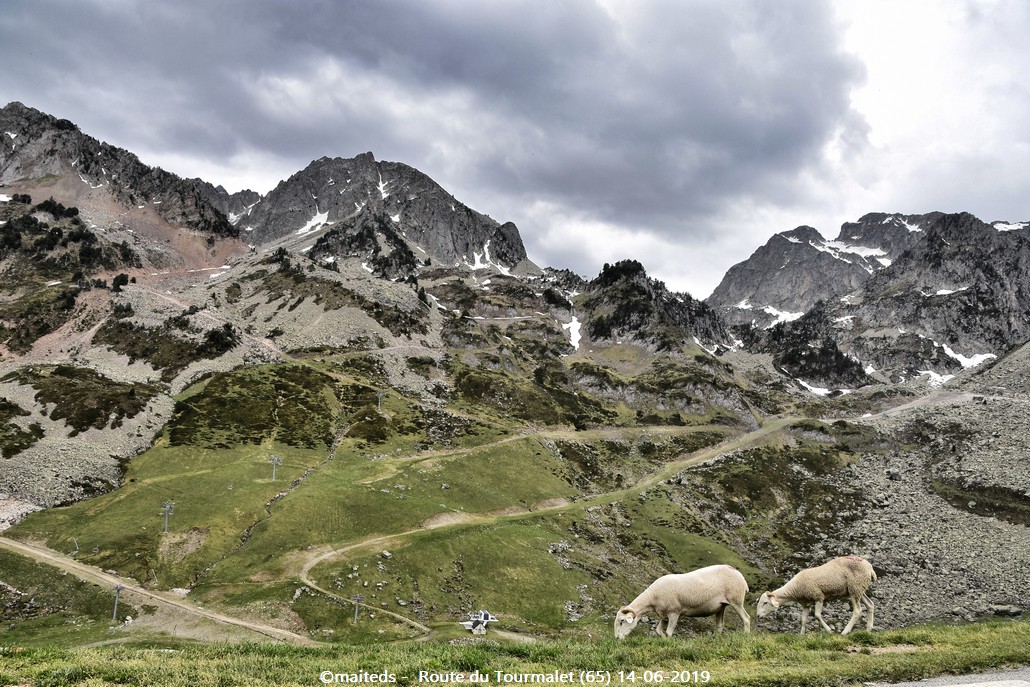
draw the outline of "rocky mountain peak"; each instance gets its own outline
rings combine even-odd
[[[927,229],[932,226],[943,213],[933,213],[909,215],[898,213],[870,213],[863,216],[856,222],[847,222],[843,224],[836,241],[842,243],[861,246],[881,251],[876,269],[887,267],[903,253],[922,239]]]
[[[632,340],[659,350],[675,349],[690,339],[709,350],[730,346],[731,339],[723,323],[714,310],[705,303],[692,298],[689,294],[670,293],[663,282],[649,278],[642,264],[635,260],[629,259],[605,265],[599,275],[586,285],[584,307],[587,313],[586,330],[593,340]]]
[[[875,261],[881,251],[838,241],[826,241],[817,230],[809,226],[800,226],[792,230],[776,234],[745,261],[732,266],[707,301],[731,324],[753,324],[759,327],[767,327],[777,322],[795,319],[811,308],[817,301],[838,297],[855,289],[881,264]]]
[[[516,225],[509,223],[501,224],[461,203],[426,175],[403,163],[377,161],[370,151],[351,158],[320,158],[278,185],[275,189],[234,219],[243,236],[254,245],[289,237],[366,233],[373,224],[388,243],[405,242],[423,264],[466,265],[472,267],[491,263],[504,270],[513,269],[528,259]],[[363,258],[369,255],[356,250],[373,251],[370,241],[334,240],[330,237],[320,245],[322,259]],[[330,244],[338,250],[349,244],[351,250],[333,254]]]
[[[815,228],[805,225],[801,225],[792,230],[778,233],[772,238],[780,237],[785,239],[792,243],[799,242],[812,242],[821,243],[825,241],[823,237]]]

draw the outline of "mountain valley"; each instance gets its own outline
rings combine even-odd
[[[867,556],[877,570],[877,627],[1020,614],[1030,576],[1030,456],[1025,441],[1030,398],[1030,223],[984,222],[968,214],[867,214],[828,242],[811,226],[775,234],[704,300],[671,291],[632,257],[604,267],[593,279],[531,262],[517,227],[468,208],[421,172],[371,155],[316,160],[266,194],[235,192],[144,165],[133,154],[93,139],[72,124],[13,102],[0,115],[0,537],[60,553],[153,593],[322,642],[366,643],[425,636],[452,640],[470,612],[489,608],[503,630],[526,637],[606,637],[615,611],[659,575],[724,561],[742,569],[755,597],[805,567],[848,552]],[[783,612],[760,628],[794,629],[797,618]],[[0,589],[5,604],[22,597],[11,582]],[[680,624],[686,633],[712,629],[706,620]],[[849,614],[835,604],[825,617],[840,624]],[[20,611],[5,624],[33,623],[32,613]]]

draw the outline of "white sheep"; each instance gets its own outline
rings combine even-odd
[[[745,632],[750,632],[750,617],[744,606],[744,598],[749,589],[746,580],[738,570],[728,565],[713,565],[687,573],[666,575],[657,579],[630,603],[618,611],[615,617],[614,630],[617,639],[623,639],[632,631],[644,614],[654,612],[660,619],[655,633],[671,637],[680,616],[697,617],[716,616],[717,632],[722,632],[724,625],[724,615],[727,607],[733,608],[741,619]]]
[[[833,632],[832,628],[823,620],[821,612],[825,602],[847,599],[851,602],[853,615],[841,634],[847,635],[861,616],[863,604],[867,611],[866,630],[872,630],[874,617],[874,605],[866,594],[867,588],[878,579],[872,566],[867,560],[859,556],[844,556],[832,560],[820,566],[802,570],[783,586],[776,590],[763,593],[757,603],[757,617],[763,618],[785,603],[794,602],[802,605],[801,634],[805,633],[810,608],[814,605],[815,616],[824,629]]]

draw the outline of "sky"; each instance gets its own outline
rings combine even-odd
[[[351,157],[370,150],[379,160],[401,161],[426,173],[462,202],[496,220],[516,222],[532,261],[594,278],[605,264],[632,257],[673,290],[706,298],[730,266],[745,259],[775,233],[806,224],[835,239],[842,224],[870,212],[971,212],[984,220],[1030,220],[1030,80],[1030,4],[1020,0],[402,0],[176,0],[3,0],[0,17],[0,105],[14,100],[76,123],[84,133],[137,154],[145,163],[237,191],[246,188],[264,193],[320,156]]]

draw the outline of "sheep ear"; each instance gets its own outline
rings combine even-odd
[[[775,595],[771,594],[769,594],[768,598],[774,607],[779,607],[781,606],[781,602]]]
[[[618,615],[623,618],[631,621],[634,617],[634,613],[631,608],[625,607],[619,611]]]

